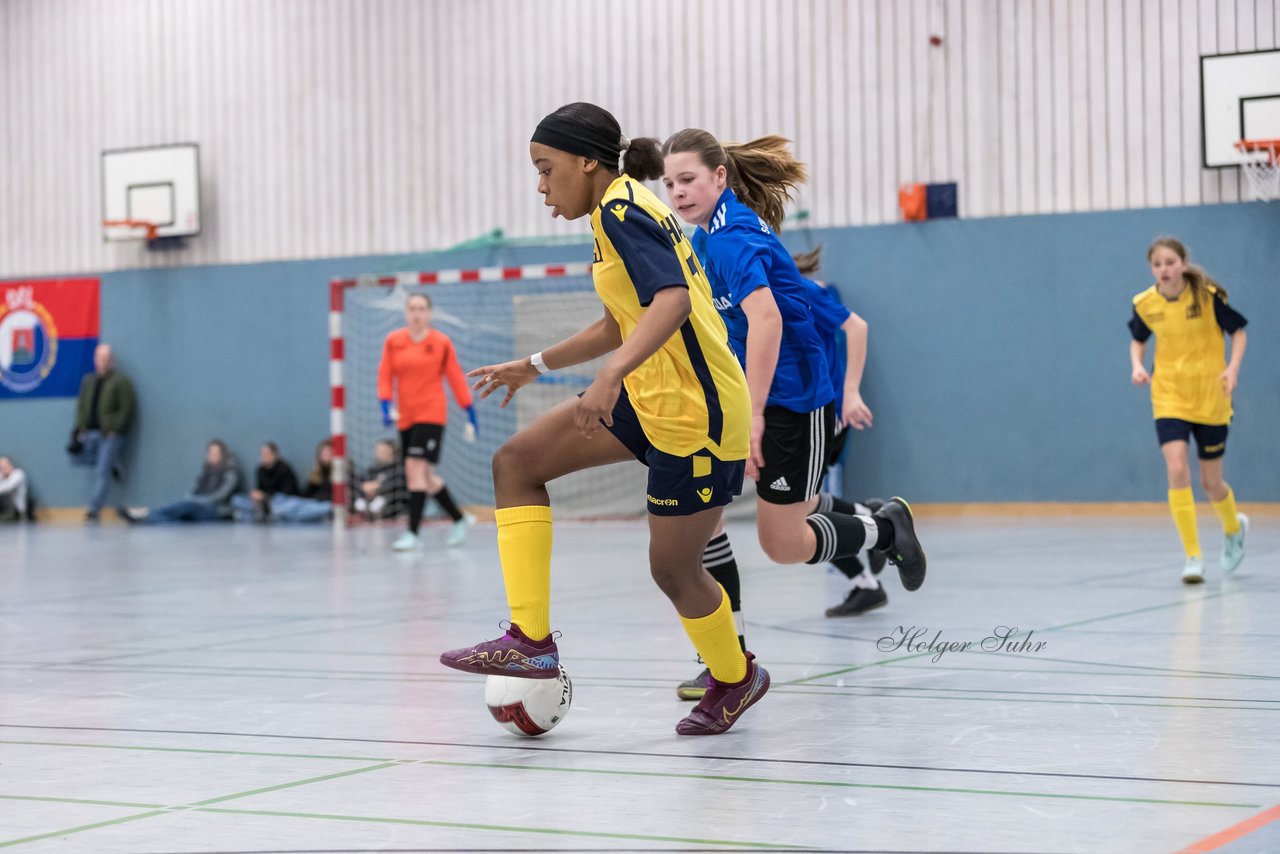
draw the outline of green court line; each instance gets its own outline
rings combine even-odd
[[[25,843],[48,839],[126,823],[168,813],[164,810],[157,810],[93,823],[25,837],[8,840],[0,840],[0,847],[10,847]]]
[[[194,806],[202,807],[237,799],[322,782],[394,767],[399,767],[401,763],[391,761],[369,766],[310,778],[299,781],[275,785],[194,802]]]
[[[899,669],[915,670],[967,671],[1018,674],[1022,673],[1037,674],[1063,674],[1087,676],[1180,679],[1251,680],[1258,681],[1273,681],[1280,680],[1280,676],[1236,675],[1222,673],[1152,669],[1145,672],[1089,670],[1077,670],[1054,668],[1029,667],[989,667],[934,664],[922,664],[918,665],[903,665]],[[1126,666],[1116,664],[1087,662],[1079,662],[1080,664],[1099,668]]]
[[[0,800],[7,800],[41,802],[105,806],[148,809],[163,809],[166,805],[156,804],[97,800],[39,796],[0,795]]]
[[[335,814],[289,812],[283,811],[206,808],[198,811],[223,814],[313,819],[365,823],[402,825],[549,835],[587,838],[653,842],[667,842],[715,846],[730,846],[766,850],[792,850],[812,847],[799,845],[637,834],[616,833],[603,831],[585,831],[556,828],[511,826],[398,818],[359,816]]]
[[[1280,712],[1280,707],[1260,707],[1237,705],[1217,705],[1182,703],[1152,703],[1111,701],[1105,702],[1088,693],[1080,693],[1072,700],[1035,699],[1024,697],[1014,697],[996,698],[985,696],[911,694],[857,693],[837,689],[824,691],[812,690],[807,691],[793,688],[783,692],[791,694],[806,694],[816,696],[829,696],[834,693],[857,698],[873,698],[907,700],[934,700],[991,703],[995,702],[1068,705],[1072,706],[1089,705],[1098,705],[1130,707],[1185,709],[1201,709],[1223,711],[1249,711]],[[810,688],[820,688],[823,686],[804,686]]]
[[[682,772],[628,770],[485,762],[426,759],[381,759],[347,756],[318,757],[310,754],[287,754],[275,752],[241,751],[214,751],[192,748],[156,748],[132,745],[108,745],[67,742],[42,742],[0,741],[0,744],[33,744],[48,746],[206,754],[213,753],[251,757],[329,758],[340,761],[376,761],[378,765],[314,778],[195,803],[198,807],[242,797],[351,775],[393,766],[420,765],[463,768],[553,772],[560,773],[763,784],[962,794],[976,794],[1015,797],[1021,796],[1056,799],[1232,808],[1261,808],[1259,804],[1055,793],[1040,793],[1009,790],[866,783]],[[724,761],[733,761],[733,757],[726,757]]]
[[[1173,607],[1183,606],[1193,603],[1222,597],[1239,592],[1239,588],[1232,590],[1220,590],[1191,599],[1186,599],[1171,603],[1149,606],[1097,617],[1080,620],[1036,630],[1043,632],[1057,631],[1106,620]]]
[[[879,692],[884,691],[902,692],[906,697],[914,696],[918,692],[939,692],[942,696],[957,695],[1011,695],[1053,697],[1082,697],[1090,699],[1105,698],[1196,702],[1276,704],[1280,710],[1280,699],[1228,698],[1136,694],[1132,693],[1106,693],[1083,691],[1039,691],[1008,689],[953,688],[933,686],[928,687],[884,685],[831,684],[806,686],[810,687],[835,689],[829,693],[839,693],[844,689]]]
[[[169,669],[164,665],[141,667],[131,665],[118,667],[69,667],[43,668],[41,672],[84,673],[137,673],[211,678],[226,677],[305,681],[326,680],[330,681],[452,685],[465,683],[468,679],[429,675],[414,678],[403,676],[339,676],[321,672],[312,675],[273,671],[226,669],[206,670],[194,665],[185,669]],[[1245,679],[1261,681],[1280,681],[1280,676],[1239,675],[1168,671],[1128,673],[1070,670],[1030,667],[964,667],[937,665],[909,668],[1004,673],[1054,673],[1093,676],[1132,676],[1147,677]],[[641,688],[668,687],[672,681],[668,678],[650,677],[605,677],[577,676],[574,681],[583,685],[620,688]],[[926,652],[868,664],[851,666],[833,673],[841,675],[879,665],[918,659],[935,654]],[[772,690],[776,693],[788,693],[792,687],[808,687],[823,676],[819,675],[792,680],[775,682]],[[999,654],[956,651],[947,655],[995,655]],[[1126,665],[1098,663],[1096,667],[1122,667]],[[1025,662],[1035,656],[1019,657]],[[891,690],[906,690],[883,686],[878,686]]]
[[[213,804],[260,794],[287,789],[392,767],[400,767],[399,763],[387,762],[375,765],[252,790],[200,801],[190,805],[173,806],[148,812],[16,839],[0,841],[0,847],[8,847],[23,843],[58,837],[171,813],[184,807],[189,807],[197,809]]]
[[[1045,633],[1086,624],[1108,620],[1156,610],[1185,606],[1192,603],[1225,596],[1239,591],[1233,590],[1208,593],[1195,599],[1185,599],[1159,605],[1154,605],[1048,627],[1029,630],[1012,635],[1005,640],[1012,640],[1025,637],[1036,632]],[[934,656],[934,651],[921,652],[853,666],[780,683],[780,685],[796,685],[873,667],[884,666],[902,661]]]
[[[696,774],[689,773],[519,765],[504,763],[478,763],[437,760],[423,760],[418,764],[473,768],[488,768],[523,771],[534,771],[613,776],[623,776],[725,782],[768,783],[785,785],[958,794],[970,794],[1011,797],[1023,797],[1168,805],[1255,809],[1261,806],[1252,804],[1072,794],[1062,793],[1043,793],[958,787],[941,787],[771,778],[734,775]]]
[[[148,752],[168,752],[172,753],[267,757],[367,762],[390,762],[405,761],[386,757],[358,756],[327,754],[306,754],[275,752],[163,747],[143,745],[127,745],[31,740],[0,740],[0,744],[61,747],[73,747]]]
[[[1035,654],[1037,660],[1059,663],[1076,664],[1154,671],[1159,674],[1176,675],[1208,675],[1232,678],[1264,680],[1280,680],[1280,676],[1273,676],[1257,674],[1251,674],[1229,673],[1217,671],[1159,667],[1151,665],[1139,665],[1048,657]],[[1025,659],[1024,656],[1001,653],[1006,659]]]

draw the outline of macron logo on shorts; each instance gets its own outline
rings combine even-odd
[[[790,487],[785,478],[786,477],[778,477],[770,486],[771,490],[782,492],[790,492]]]

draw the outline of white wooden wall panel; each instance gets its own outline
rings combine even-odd
[[[1200,169],[1199,55],[1275,47],[1280,41],[1280,0],[649,0],[469,0],[3,0],[0,15],[0,275],[44,274],[129,267],[420,251],[448,246],[500,227],[510,236],[581,234],[582,224],[552,222],[537,198],[524,144],[538,117],[569,100],[594,100],[614,110],[630,135],[665,135],[687,126],[703,126],[732,141],[776,131],[792,137],[813,178],[796,199],[814,226],[896,222],[898,186],[904,182],[957,180],[961,216],[976,217],[1239,201],[1238,173]],[[104,244],[99,237],[101,150],[183,141],[201,144],[204,233],[176,253],[147,253],[135,244]]]

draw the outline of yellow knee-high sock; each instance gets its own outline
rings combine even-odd
[[[1212,507],[1223,524],[1224,533],[1229,536],[1239,533],[1241,526],[1238,518],[1234,492],[1228,487],[1227,496],[1220,501],[1211,502]]]
[[[728,595],[720,587],[722,594],[721,603],[713,612],[703,617],[693,618],[679,617],[694,646],[716,680],[722,683],[737,683],[746,677],[747,661],[740,645]]]
[[[1187,557],[1199,557],[1201,553],[1199,544],[1197,522],[1193,493],[1190,487],[1168,490],[1168,501],[1171,513]]]
[[[498,509],[496,515],[499,554],[512,621],[532,640],[541,640],[549,635],[550,567],[552,544],[552,515],[550,506],[532,505]]]

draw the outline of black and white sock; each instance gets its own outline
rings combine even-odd
[[[745,626],[742,613],[740,576],[732,548],[726,533],[722,533],[710,541],[704,550],[702,565],[725,590],[729,600],[740,644],[745,651]]]
[[[409,493],[408,512],[408,528],[411,533],[416,535],[419,529],[422,515],[426,500],[426,491],[412,491]]]
[[[847,557],[837,558],[830,562],[847,578],[852,580],[858,576],[864,571],[864,567],[857,555]]]
[[[874,512],[867,506],[857,502],[849,502],[828,493],[820,493],[817,497],[817,505],[814,512],[836,512],[848,515],[859,515],[870,516]]]
[[[452,498],[448,490],[447,486],[442,486],[440,490],[432,496],[449,517],[455,522],[460,521],[463,517],[463,515]]]
[[[865,568],[862,572],[852,579],[854,589],[867,589],[872,590],[880,588],[880,584],[875,574],[869,568]]]
[[[867,544],[877,548],[881,542],[892,543],[892,525],[886,519],[870,516],[856,516],[835,512],[817,512],[807,516],[806,521],[814,532],[816,540],[815,554],[806,562],[812,564],[833,562],[838,558],[854,556]]]

